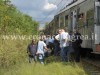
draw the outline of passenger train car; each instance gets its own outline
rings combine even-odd
[[[74,2],[68,5],[63,9],[56,14],[54,18],[49,24],[47,30],[47,32],[49,28],[50,31],[49,32],[53,34],[55,33],[58,28],[67,28],[69,32],[70,31],[73,31],[74,28],[77,28],[84,38],[82,45],[83,48],[88,48],[93,49],[93,53],[95,53],[100,54],[100,0],[74,0]]]

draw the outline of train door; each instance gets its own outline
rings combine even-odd
[[[100,52],[100,0],[96,0],[98,1],[95,1],[95,28],[94,26],[95,30],[94,28],[95,34],[95,50],[96,52]]]

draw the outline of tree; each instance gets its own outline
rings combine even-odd
[[[16,8],[14,5],[10,4],[10,0],[4,0],[6,1],[0,0],[0,34],[37,34],[39,25],[40,24],[36,21],[32,20],[32,19],[33,18],[28,15],[22,13],[18,10]]]

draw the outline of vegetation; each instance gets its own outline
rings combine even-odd
[[[26,50],[25,52],[28,42],[30,41],[18,39],[17,40],[13,40],[9,39],[10,40],[5,40],[5,39],[1,37],[4,35],[36,35],[38,31],[38,26],[39,26],[38,22],[37,22],[31,19],[33,18],[29,16],[20,12],[21,11],[18,11],[14,5],[7,3],[11,1],[8,0],[4,1],[5,0],[0,0],[0,67],[3,68],[7,68],[11,66],[11,65],[15,65],[20,62],[24,60],[26,56]]]
[[[4,1],[3,3],[3,0],[0,0],[0,34],[35,34],[37,32],[38,28],[38,22],[32,20],[32,17],[31,17],[27,15],[22,13],[16,9],[16,7],[11,4],[8,4],[6,1],[6,5]],[[6,0],[8,1],[10,0]]]
[[[28,64],[27,58],[27,54],[26,52],[27,46],[30,41],[28,40],[20,40],[22,39],[12,40],[13,39],[6,40],[2,38],[1,37],[3,35],[33,35],[38,33],[38,26],[39,26],[38,22],[37,22],[31,19],[33,18],[29,16],[20,12],[21,11],[18,11],[14,5],[8,3],[9,1],[10,0],[6,0],[6,2],[5,2],[2,0],[0,0],[0,71],[0,75],[86,75],[82,67],[79,67],[79,66],[75,64],[74,65],[67,63],[69,64],[65,63],[59,63],[59,62],[57,63],[53,62],[55,63],[50,63],[46,65],[43,66],[38,63],[37,64],[33,63],[32,64]],[[49,59],[48,57],[49,61],[51,58]]]
[[[45,23],[45,27],[44,27],[44,30],[43,30],[44,34],[49,34],[50,32],[49,31],[50,31],[50,27],[48,21],[47,23]],[[48,30],[49,30],[49,31]]]
[[[7,72],[3,73],[5,72],[2,72],[2,75],[87,75],[82,67],[78,65],[74,64],[74,65],[70,63],[56,63],[52,62],[54,63],[50,63],[46,65],[42,65],[38,63],[34,64],[36,63],[30,63],[32,64],[25,63],[15,66],[8,70],[4,70]],[[4,71],[3,69],[2,71]]]

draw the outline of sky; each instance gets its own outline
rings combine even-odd
[[[33,18],[33,20],[35,20],[39,22],[40,24],[40,29],[43,28],[46,22],[50,22],[54,17],[54,16],[59,10],[60,12],[60,8],[61,9],[73,0],[11,0],[12,4],[14,4],[17,8],[17,9],[21,11],[22,13],[27,14]]]

